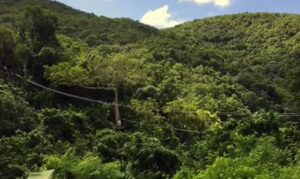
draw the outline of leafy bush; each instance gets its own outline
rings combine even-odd
[[[35,112],[33,108],[29,107],[29,103],[24,99],[22,92],[18,89],[4,84],[0,80],[0,114],[1,112],[0,119],[0,137],[5,136],[10,136],[15,135],[17,131],[21,131],[28,132],[32,130],[38,125],[37,118],[34,112]]]
[[[47,157],[45,163],[44,167],[48,169],[55,169],[55,173],[57,178],[79,178],[77,179],[84,178],[88,179],[99,178],[109,178],[120,179],[124,176],[120,170],[120,164],[121,163],[117,162],[102,164],[101,160],[99,157],[92,154],[88,154],[82,158],[75,155],[75,151],[73,149],[69,149],[63,156],[51,156]]]
[[[60,140],[68,140],[66,141],[74,142],[77,133],[80,132],[85,132],[88,130],[86,121],[87,117],[82,113],[69,110],[51,109],[43,109],[40,114],[39,116],[41,121],[43,121],[43,124],[45,128],[46,133],[51,134],[55,139]]]

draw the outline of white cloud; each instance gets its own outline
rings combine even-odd
[[[144,14],[144,15],[140,20],[142,23],[157,27],[158,28],[165,28],[172,27],[181,23],[182,22],[172,19],[172,16],[169,11],[169,7],[166,5],[164,5],[164,6],[155,10],[151,10]]]
[[[224,8],[229,6],[231,4],[232,0],[179,0],[179,2],[191,2],[195,3],[199,5],[203,5],[205,4],[212,3],[216,6],[221,7],[219,8]]]

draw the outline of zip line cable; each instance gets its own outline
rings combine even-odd
[[[32,81],[27,79],[26,81],[30,83],[31,83],[31,84],[44,89],[48,91],[49,91],[62,95],[77,99],[89,102],[101,104],[106,105],[113,105],[113,103],[109,103],[99,100],[97,100],[89,98],[84,97],[71,94],[64,92],[54,89],[50,88],[45,86]],[[17,74],[14,74],[19,78],[24,79],[24,78]]]
[[[247,113],[231,112],[215,112],[217,115],[222,116],[227,116],[231,115],[236,116],[240,116],[251,115],[254,113]],[[300,113],[279,113],[273,112],[274,115],[281,116],[296,117],[300,117]],[[181,114],[179,113],[190,114],[196,114],[196,111],[183,111],[177,110],[179,111],[174,111],[169,113],[176,113]]]
[[[109,103],[104,101],[98,100],[93,99],[75,95],[64,92],[54,89],[50,88],[35,82],[28,79],[26,79],[26,81],[33,85],[51,92],[66,96],[72,98],[89,102],[105,105],[115,105],[115,103]],[[183,129],[172,127],[174,131],[191,133],[202,134],[202,132],[193,130]],[[300,115],[299,113],[274,113],[275,115],[293,117],[299,117]],[[245,115],[245,113],[243,114],[236,112],[217,112],[217,115],[226,115],[224,116],[233,115]],[[121,119],[121,121],[124,121],[136,124],[140,124],[141,122],[130,120],[125,119]],[[181,111],[179,112],[182,113],[190,113],[195,114],[195,112]],[[25,79],[21,76],[17,74],[14,75],[19,78],[24,80]],[[129,105],[121,105],[119,106],[127,107],[132,109],[133,108]],[[163,127],[161,128],[165,128],[165,129],[167,128]]]
[[[172,126],[173,130],[181,132],[194,133],[203,134],[199,131],[189,130],[185,129],[181,129],[173,127]],[[123,121],[132,123],[136,124],[140,124],[142,122],[135,121],[133,120],[121,119]],[[163,128],[168,129],[165,127],[160,127]]]
[[[111,103],[100,100],[97,100],[80,96],[71,94],[54,89],[50,88],[35,82],[28,79],[26,81],[33,85],[51,92],[66,96],[80,100],[105,105],[111,106],[116,104],[115,103]],[[226,112],[226,111],[224,112],[216,112],[217,115],[225,116],[232,115],[242,116],[243,115],[248,115],[248,113],[230,112]],[[274,113],[274,115],[280,116],[293,117],[300,117],[300,113]],[[189,111],[178,111],[178,113],[195,114],[195,112]],[[132,109],[132,106],[129,105],[119,104],[119,106],[124,107],[126,107]],[[23,77],[17,74],[15,74],[18,78],[23,79],[24,79]],[[95,87],[94,89],[96,89]]]

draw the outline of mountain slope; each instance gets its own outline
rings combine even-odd
[[[179,25],[174,28],[167,29],[162,31],[163,36],[157,39],[162,40],[161,38],[166,38],[166,40],[178,40],[182,42],[179,46],[177,50],[184,50],[188,47],[193,46],[198,49],[204,47],[212,47],[228,51],[238,56],[239,58],[256,53],[256,55],[262,51],[276,51],[276,53],[283,52],[287,53],[285,48],[291,47],[291,43],[300,43],[300,15],[280,14],[256,13],[244,13],[246,14],[241,14],[222,16],[198,20],[196,20]],[[176,45],[174,45],[175,49]]]
[[[143,39],[154,35],[158,33],[158,30],[154,28],[129,19],[123,18],[119,18],[113,19],[101,16],[102,17],[98,17],[92,14],[87,13],[77,10],[71,8],[61,3],[47,0],[0,0],[0,24],[5,24],[15,26],[18,22],[23,14],[27,6],[39,6],[57,15],[59,24],[59,33],[69,36],[73,38],[78,38],[87,42],[91,46],[103,44],[121,44],[134,43]]]
[[[299,123],[300,89],[300,70],[299,15],[254,13],[223,16],[193,21],[168,29],[159,31],[139,24],[130,20],[104,18],[81,12],[55,2],[36,0],[31,0],[1,1],[1,19],[14,29],[0,26],[0,174],[0,178],[26,178],[29,171],[37,171],[47,169],[55,169],[55,176],[62,178],[142,178],[157,179],[172,178],[176,179],[195,178],[207,179],[222,178],[268,178],[273,179],[300,178],[300,127]],[[26,17],[19,19],[22,12],[17,11],[30,3],[37,3],[49,11],[36,8],[27,9]],[[57,34],[56,18],[47,12],[55,12],[60,23],[59,32],[71,37]],[[129,26],[130,33],[124,32],[124,26]],[[132,34],[140,34],[139,39],[132,38]],[[77,37],[89,43],[91,47],[80,41]],[[16,72],[24,77],[12,75]],[[79,23],[87,23],[81,27]],[[97,34],[102,30],[104,34]]]
[[[283,101],[293,101],[298,99],[296,94],[291,95],[286,90],[296,89],[298,81],[294,74],[299,71],[300,43],[300,16],[292,14],[251,13],[250,13],[239,14],[215,17],[188,22],[166,30],[162,30],[159,36],[147,40],[144,45],[152,51],[154,61],[158,61],[165,59],[195,67],[199,65],[210,67],[219,72],[230,77],[250,90],[262,98],[262,101],[268,102],[263,105],[265,109],[270,109],[270,103],[282,105]],[[251,105],[250,109],[257,110],[259,105]],[[299,90],[291,90],[297,93],[299,93]]]

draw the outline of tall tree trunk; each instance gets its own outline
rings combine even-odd
[[[116,127],[117,129],[121,129],[122,126],[120,118],[119,106],[118,99],[118,89],[116,88],[114,89],[115,97],[115,102],[114,100],[115,108],[115,117]]]

